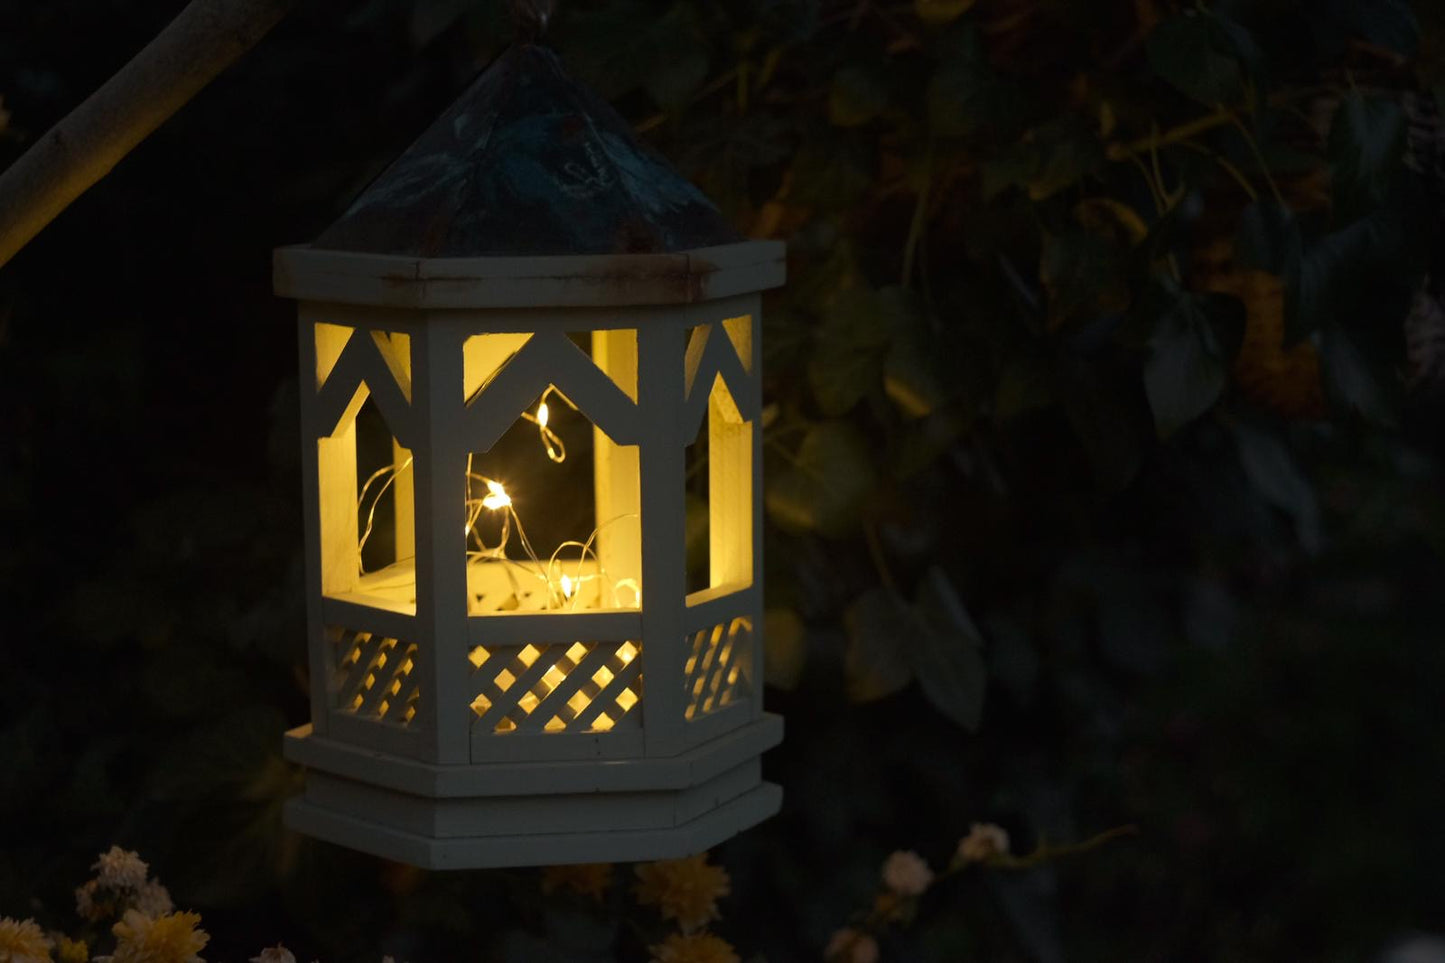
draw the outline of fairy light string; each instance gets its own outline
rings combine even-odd
[[[467,565],[499,564],[507,578],[516,604],[525,596],[519,576],[536,579],[545,585],[548,608],[575,611],[585,598],[587,586],[596,582],[611,598],[598,597],[598,602],[609,601],[614,608],[639,608],[642,588],[634,577],[613,581],[594,546],[603,530],[622,521],[639,519],[636,512],[611,517],[594,528],[585,541],[568,540],[559,544],[544,563],[535,550],[503,481],[473,471],[474,454],[467,454],[464,533],[467,543]],[[358,559],[372,534],[379,502],[401,474],[414,466],[410,455],[399,464],[386,465],[371,474],[359,490],[357,514],[366,518],[358,543]],[[563,464],[567,456],[566,444],[551,426],[553,410],[548,399],[557,399],[576,412],[580,409],[552,385],[540,397],[535,411],[524,411],[520,417],[538,427],[539,442],[551,463]],[[501,528],[495,545],[487,545],[479,524],[485,512],[500,515]],[[526,560],[513,559],[506,553],[514,537]],[[577,549],[576,559],[562,558],[567,549]],[[596,572],[586,571],[589,557],[595,565]],[[367,574],[364,563],[359,561],[360,574]]]

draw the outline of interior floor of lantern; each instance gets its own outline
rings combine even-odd
[[[467,570],[469,615],[480,615],[512,611],[535,612],[559,610],[637,609],[636,594],[625,589],[608,599],[603,594],[603,574],[596,560],[563,560],[556,563],[549,581],[544,567],[528,561],[469,559]],[[355,591],[330,596],[340,600],[410,614],[415,614],[416,596],[415,559],[406,559],[361,576]]]

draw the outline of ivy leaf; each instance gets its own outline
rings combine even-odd
[[[1413,56],[1420,43],[1420,26],[1409,0],[1326,0],[1325,16],[1334,20],[1347,32],[1376,45],[1390,49],[1406,56]]]
[[[936,25],[949,23],[961,16],[973,6],[976,0],[914,0],[914,10],[919,19],[925,23]]]
[[[1297,536],[1303,548],[1312,554],[1319,551],[1322,541],[1320,512],[1314,488],[1298,467],[1293,457],[1281,442],[1271,435],[1247,425],[1236,425],[1235,434],[1241,464],[1252,486],[1266,502],[1290,516],[1294,522]]]
[[[790,608],[769,608],[764,612],[763,635],[766,684],[784,691],[792,691],[797,687],[807,660],[807,638],[804,622],[795,610]]]
[[[1208,106],[1236,103],[1244,97],[1247,76],[1260,61],[1261,54],[1250,33],[1237,23],[1214,12],[1191,10],[1183,15],[1160,23],[1151,33],[1146,44],[1148,59],[1156,74],[1185,95]]]
[[[1150,343],[1151,353],[1144,369],[1145,385],[1159,438],[1166,438],[1210,409],[1220,398],[1228,381],[1226,358],[1205,309],[1203,296],[1184,293],[1160,320]]]
[[[913,671],[905,654],[904,638],[913,615],[895,594],[880,586],[868,590],[848,607],[844,614],[844,625],[847,635],[845,659],[847,697],[853,702],[869,702],[894,694],[904,688],[913,679]]]
[[[813,354],[808,363],[808,381],[820,410],[827,416],[838,416],[846,413],[879,384],[884,360],[884,350],[889,341],[891,324],[885,314],[886,306],[877,294],[865,288],[840,293],[828,310],[818,330]]]
[[[1126,309],[1131,298],[1125,274],[1127,263],[1126,251],[1109,238],[1088,230],[1072,229],[1046,239],[1040,263],[1040,280],[1048,294],[1049,326],[1055,330],[1081,314],[1117,313]]]
[[[1382,203],[1400,163],[1405,143],[1406,121],[1401,105],[1392,99],[1375,96],[1366,97],[1357,91],[1351,91],[1341,101],[1334,117],[1329,140],[1329,154],[1332,164],[1336,211],[1346,220],[1353,220]]]
[[[987,672],[982,651],[982,638],[949,579],[938,567],[932,567],[923,577],[917,593],[912,630],[908,635],[908,659],[926,697],[943,714],[970,732],[976,732],[980,724],[984,702]]]
[[[842,127],[855,127],[864,125],[877,117],[888,105],[887,90],[872,72],[858,66],[846,66],[838,71],[833,78],[828,101],[829,119],[834,125]]]
[[[883,365],[883,384],[886,395],[904,417],[911,419],[924,418],[933,413],[945,400],[945,393],[934,365],[935,355],[926,349],[918,336],[905,335],[895,339]]]
[[[1235,240],[1235,257],[1241,266],[1258,269],[1286,279],[1297,275],[1302,254],[1303,243],[1299,226],[1293,214],[1288,208],[1271,198],[1258,201],[1247,208],[1241,217]]]
[[[1336,408],[1376,425],[1388,427],[1395,423],[1395,409],[1379,378],[1371,372],[1371,367],[1348,333],[1339,324],[1329,324],[1320,331],[1320,352],[1322,372],[1327,395]]]
[[[833,537],[842,537],[853,533],[857,526],[860,509],[875,485],[877,474],[868,446],[861,435],[848,422],[832,421],[814,425],[805,436],[790,470],[769,480],[765,494],[765,505],[771,518],[784,530],[794,533],[816,532]]]
[[[1069,116],[1032,130],[1018,143],[984,165],[982,179],[982,193],[986,201],[1010,186],[1024,188],[1031,200],[1041,201],[1074,184],[1100,167],[1105,159],[1104,148],[1092,130],[1077,118]]]

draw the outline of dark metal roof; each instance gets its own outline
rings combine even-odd
[[[505,51],[423,135],[365,189],[344,215],[314,242],[315,248],[422,257],[450,257],[674,252],[741,241],[707,198],[664,160],[638,142],[626,121],[610,105],[567,75],[553,51],[531,44],[518,44]]]

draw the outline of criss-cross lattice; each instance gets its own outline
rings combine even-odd
[[[640,650],[636,642],[581,642],[489,648],[477,645],[469,654],[476,696],[471,705],[478,729],[494,732],[599,732],[640,725],[642,688]]]
[[[749,695],[751,679],[752,624],[748,617],[738,617],[729,622],[698,631],[689,636],[689,653],[685,666],[685,690],[687,701],[685,716],[689,720],[718,710]]]
[[[419,699],[419,682],[414,677],[416,645],[364,631],[332,627],[331,632],[336,660],[333,677],[334,704],[342,711],[361,717],[403,725],[409,724],[415,716]]]

